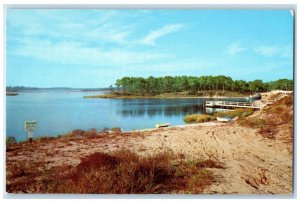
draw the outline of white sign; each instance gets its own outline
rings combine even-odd
[[[34,132],[32,131],[36,130],[37,124],[37,122],[33,120],[31,121],[25,121],[24,125],[24,129],[29,132]]]

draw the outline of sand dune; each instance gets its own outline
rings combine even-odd
[[[284,143],[278,140],[263,139],[254,129],[245,128],[233,123],[233,125],[211,126],[190,126],[182,128],[176,128],[168,129],[153,133],[149,136],[139,142],[138,146],[134,146],[138,152],[141,147],[144,153],[151,153],[168,148],[172,149],[177,153],[184,154],[187,159],[215,159],[225,163],[225,169],[212,169],[218,176],[219,181],[204,192],[211,193],[226,194],[230,193],[245,194],[290,194],[292,191],[292,159],[291,144]]]

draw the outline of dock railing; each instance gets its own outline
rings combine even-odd
[[[222,107],[222,106],[226,107],[226,106],[231,107],[235,107],[239,108],[237,107],[248,108],[260,108],[260,106],[253,104],[255,103],[247,102],[242,102],[226,101],[206,101],[206,106],[218,106]]]
[[[265,102],[244,102],[226,101],[206,101],[205,105],[209,107],[227,107],[246,108],[250,108],[261,109],[268,105],[270,105],[288,95],[293,93],[293,91],[273,91],[275,92],[271,95],[269,95]],[[279,95],[276,95],[278,96],[272,98],[272,97],[275,93]],[[281,93],[279,94],[277,93]]]

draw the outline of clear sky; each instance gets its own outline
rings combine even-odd
[[[104,10],[30,9],[8,9],[6,16],[6,85],[19,85],[39,87],[106,87],[115,83],[116,79],[126,76],[137,76],[146,77],[150,76],[183,75],[199,76],[204,75],[225,75],[237,79],[250,80],[261,79],[265,82],[282,78],[293,79],[293,16],[289,10],[130,10]]]

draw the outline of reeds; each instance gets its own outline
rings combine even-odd
[[[190,115],[187,115],[184,119],[185,122],[188,123],[197,123],[206,122],[214,120],[216,120],[216,117],[214,116],[202,114],[194,114]]]
[[[225,116],[230,117],[234,117],[238,116],[240,118],[246,117],[252,114],[253,114],[254,110],[252,109],[243,109],[239,108],[241,109],[235,109],[232,111],[218,112],[213,115],[219,117]]]

